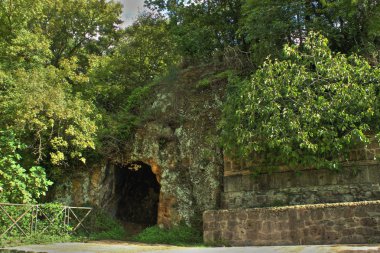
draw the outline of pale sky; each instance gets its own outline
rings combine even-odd
[[[122,18],[124,21],[125,22],[124,25],[125,26],[131,25],[136,18],[138,14],[138,13],[143,11],[144,0],[117,0],[120,1],[123,5],[123,13]]]

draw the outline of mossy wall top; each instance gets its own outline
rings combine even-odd
[[[370,200],[376,200],[380,198],[380,164],[375,158],[380,152],[379,146],[376,141],[364,147],[361,147],[351,151],[350,157],[350,161],[342,161],[342,169],[338,171],[320,169],[306,168],[302,170],[294,171],[286,167],[279,167],[277,171],[271,173],[257,174],[251,169],[246,169],[249,167],[254,168],[253,162],[249,163],[245,163],[232,161],[227,158],[224,159],[224,190],[222,203],[222,207],[227,209],[292,205],[303,204],[326,203],[359,201]]]

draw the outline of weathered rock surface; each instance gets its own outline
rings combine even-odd
[[[117,175],[116,170],[118,166],[138,161],[150,165],[159,182],[161,187],[158,212],[158,223],[167,227],[182,221],[197,226],[201,225],[203,211],[218,208],[221,200],[223,169],[223,156],[217,140],[218,135],[217,124],[220,118],[226,80],[219,80],[215,83],[211,83],[208,87],[197,88],[196,83],[210,72],[217,71],[219,68],[209,66],[190,69],[182,72],[173,80],[156,87],[146,109],[148,115],[146,120],[136,131],[133,139],[130,143],[126,143],[126,151],[119,157],[93,166],[87,170],[82,170],[58,185],[54,193],[55,200],[74,205],[83,205],[87,204],[101,207],[114,214],[117,207],[118,198],[115,186]]]

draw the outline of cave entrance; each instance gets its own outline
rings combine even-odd
[[[138,161],[117,168],[116,173],[116,192],[118,199],[116,217],[126,224],[138,224],[145,228],[157,224],[158,209],[160,189],[160,185],[155,174],[152,171],[151,165]]]

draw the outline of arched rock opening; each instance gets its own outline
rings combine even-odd
[[[156,178],[158,178],[152,171],[152,167],[149,165],[140,161],[137,161],[124,166],[119,166],[116,170],[116,194],[118,198],[116,217],[120,220],[126,223],[133,223],[142,225],[144,227],[151,226],[157,224],[158,210],[160,190],[160,185]]]

